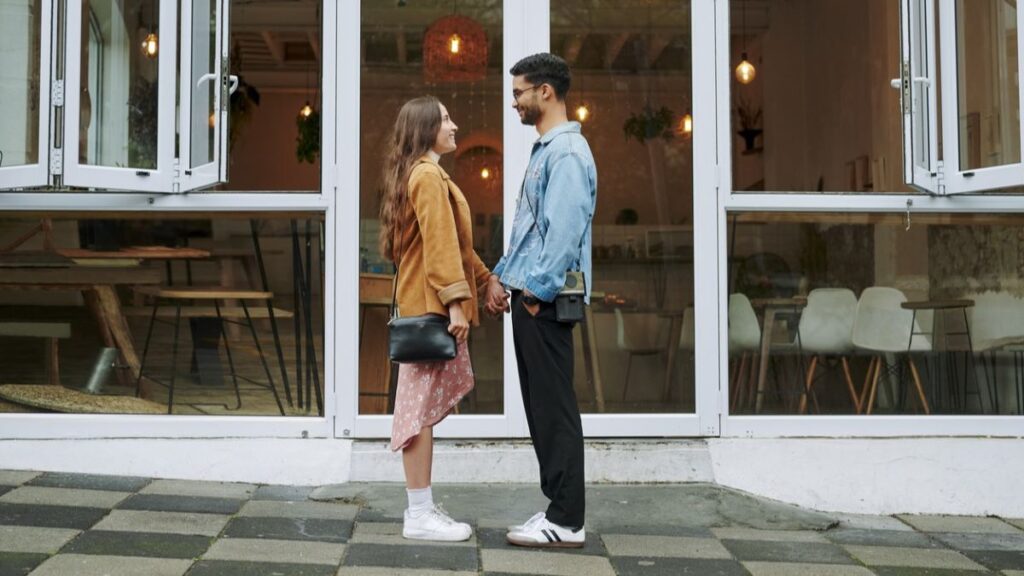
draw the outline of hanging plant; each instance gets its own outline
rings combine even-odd
[[[640,113],[631,114],[622,127],[627,142],[631,137],[643,145],[644,141],[660,137],[665,140],[669,140],[674,136],[672,131],[674,114],[671,110],[663,106],[656,110],[647,105]]]
[[[299,162],[307,162],[311,164],[315,164],[320,152],[320,114],[318,110],[314,110],[308,117],[301,114],[297,115],[297,120],[298,134],[296,140],[296,156]]]
[[[244,127],[251,119],[253,108],[260,105],[260,93],[255,87],[247,83],[242,75],[238,75],[238,85],[236,91],[230,95],[229,100],[230,107],[229,112],[229,149],[234,147],[236,142]],[[231,61],[238,69],[242,69],[241,54],[240,46],[236,43],[233,47],[231,53]]]

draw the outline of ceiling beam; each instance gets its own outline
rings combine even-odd
[[[662,34],[654,34],[648,37],[645,59],[646,68],[651,68],[661,55],[664,50],[670,45],[672,39],[671,36]]]
[[[605,46],[603,65],[605,69],[611,69],[620,52],[631,35],[632,34],[628,33],[620,33],[609,37]]]
[[[570,35],[566,40],[563,49],[563,54],[567,63],[571,65],[575,64],[586,37],[585,33]]]
[[[285,61],[284,51],[283,47],[275,36],[274,32],[268,31],[264,31],[260,33],[266,46],[276,62],[280,65],[283,65]]]
[[[320,37],[316,30],[308,30],[307,33],[307,37],[310,44],[314,53],[316,59],[319,61],[321,60],[321,54]]]

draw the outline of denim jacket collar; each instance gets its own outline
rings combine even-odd
[[[554,127],[547,132],[536,141],[538,144],[547,144],[555,137],[563,133],[571,132],[580,133],[581,131],[581,127],[579,123],[575,121],[567,121]]]

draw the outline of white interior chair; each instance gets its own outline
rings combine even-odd
[[[984,292],[965,296],[974,301],[974,306],[968,309],[968,322],[973,352],[979,356],[983,366],[988,388],[989,402],[995,412],[1000,413],[999,390],[996,356],[1000,351],[1019,355],[1024,346],[1024,299],[1006,292]],[[1018,407],[1024,405],[1022,381],[1019,374],[1015,374],[1015,381],[1018,385],[1017,392]],[[1016,372],[1017,361],[1013,364]]]
[[[909,352],[931,351],[931,341],[921,333],[920,325],[914,318],[913,311],[902,308],[901,304],[907,300],[906,296],[896,288],[875,286],[865,289],[858,302],[853,326],[852,341],[856,348],[871,353],[873,357],[870,363],[860,401],[863,413],[872,414],[877,394],[878,381],[883,367],[888,368],[888,362],[883,358],[887,355],[905,354],[920,404],[925,414],[930,414],[930,408],[923,389],[918,371]]]
[[[849,357],[855,350],[853,343],[853,327],[857,309],[857,298],[852,290],[843,288],[822,288],[812,290],[808,296],[807,305],[802,312],[798,329],[801,352],[812,356],[805,378],[805,388],[799,406],[799,413],[806,413],[808,396],[812,398],[817,409],[817,399],[813,392],[814,378],[820,360],[823,364],[830,357],[838,357],[852,402],[858,415],[862,409],[859,397],[852,380],[849,364]]]
[[[666,352],[667,330],[663,330],[663,321],[657,314],[649,313],[632,313],[624,314],[617,307],[614,311],[616,322],[617,337],[616,342],[619,349],[627,353],[627,363],[625,381],[623,386],[622,399],[626,399],[630,378],[633,359],[636,356],[653,356]]]
[[[760,350],[761,338],[761,327],[748,296],[741,293],[734,293],[729,296],[728,321],[728,344],[730,362],[739,356],[729,386],[731,396],[730,411],[734,413],[746,403],[754,400],[754,389],[757,379],[755,359]]]

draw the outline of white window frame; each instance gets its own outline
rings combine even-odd
[[[200,83],[208,82],[215,87],[214,96],[215,125],[212,161],[195,166],[191,164],[192,133],[195,120],[193,116],[193,92],[198,86],[193,86],[194,42],[193,30],[195,1],[181,2],[181,53],[179,89],[179,155],[177,162],[175,192],[185,192],[209,187],[222,182],[227,182],[227,138],[229,133],[230,95],[238,81],[237,76],[228,75],[230,26],[230,0],[203,0],[217,6],[216,37],[214,69],[201,77]],[[203,121],[207,117],[204,110]]]
[[[938,114],[937,99],[938,87],[936,68],[934,0],[900,0],[902,61],[900,68],[900,77],[893,80],[893,87],[900,89],[904,120],[903,132],[904,150],[904,179],[908,185],[929,194],[942,194],[940,175],[942,168],[939,158],[937,118]],[[919,151],[923,151],[925,164],[920,165],[915,157]]]
[[[960,162],[961,139],[960,134],[959,96],[960,90],[958,68],[959,56],[956,14],[956,0],[937,0],[939,4],[939,17],[943,99],[942,103],[945,180],[947,194],[957,194],[987,192],[1024,185],[1024,130],[1020,131],[1022,158],[1020,162],[992,167],[975,169],[962,169]],[[1024,7],[1017,6],[1017,35],[1018,67],[1016,72],[1018,79],[1024,76]],[[1018,111],[1024,111],[1024,87],[1018,87]]]
[[[884,437],[971,436],[1024,437],[1024,416],[933,415],[927,416],[907,415],[846,415],[824,416],[798,415],[729,415],[728,390],[728,293],[723,289],[718,292],[718,310],[719,364],[722,422],[721,437]],[[718,270],[718,286],[727,286],[727,224],[730,213],[738,212],[847,212],[907,214],[909,205],[911,215],[922,213],[1024,213],[1024,198],[1010,195],[993,195],[950,198],[942,195],[896,194],[875,194],[737,193],[733,192],[731,140],[732,120],[727,106],[718,110],[718,133],[725,136],[718,140],[718,174],[721,184],[718,195],[718,259],[723,263]],[[729,0],[716,0],[717,19],[716,82],[721,102],[730,102],[732,71],[730,59]]]
[[[718,365],[712,362],[697,362],[696,367],[696,411],[688,414],[582,414],[582,423],[586,437],[652,437],[715,436],[719,431]],[[504,413],[495,415],[451,415],[435,428],[437,438],[529,437],[529,432],[522,404],[514,352],[511,323],[506,319],[504,326]],[[714,63],[709,59],[693,60],[694,167],[694,210],[711,216],[717,206],[715,195],[698,195],[697,190],[716,187],[716,174],[713,168],[697,169],[696,166],[715,166],[715,122],[695,120],[715,117]],[[505,0],[503,8],[503,71],[524,56],[550,50],[550,8],[552,0]],[[504,210],[506,223],[511,223],[515,210],[515,195],[508,192],[518,190],[536,134],[523,126],[505,94],[511,94],[513,80],[505,73],[503,81]],[[714,250],[717,224],[713,218],[694,218],[694,277],[716,278],[719,263]],[[352,253],[341,268],[347,294],[358,295],[358,210],[340,215],[342,230],[341,242]],[[358,305],[356,296],[348,296],[338,305],[346,309],[340,324],[345,333],[339,336],[338,357],[342,364],[358,366]],[[711,53],[715,44],[714,27],[707,24],[715,19],[714,0],[693,0],[691,25],[694,47],[691,53]],[[384,438],[390,436],[392,417],[384,415],[353,415],[339,422],[341,437]],[[717,286],[697,282],[694,289],[696,331],[701,334],[718,324]],[[338,31],[343,53],[359,53],[361,28],[356,5],[347,10],[346,31]],[[352,167],[342,171],[349,176],[348,188],[358,189],[359,167],[358,125],[350,131],[342,165]],[[358,410],[358,378],[339,395],[339,412]],[[342,83],[348,86],[360,86],[359,62],[342,62]],[[696,339],[696,358],[709,358],[718,355],[718,342],[713,339]],[[359,93],[352,93],[342,109],[359,110]],[[512,226],[505,225],[504,244],[508,246]]]
[[[40,76],[38,108],[39,112],[37,141],[38,145],[38,157],[35,163],[13,166],[0,166],[0,188],[11,189],[44,186],[48,184],[49,176],[51,108],[51,99],[53,88],[52,77],[53,71],[51,56],[54,42],[53,7],[52,2],[42,2],[40,17],[40,60],[39,64]]]
[[[72,192],[66,193],[36,193],[0,192],[0,207],[8,216],[23,213],[35,217],[42,213],[59,217],[63,212],[81,218],[90,213],[137,213],[141,216],[165,215],[170,218],[197,217],[212,218],[238,216],[240,206],[249,214],[323,214],[325,219],[324,362],[324,416],[294,417],[264,416],[109,415],[0,413],[0,435],[5,439],[122,438],[329,438],[335,435],[335,422],[339,414],[338,381],[342,379],[335,354],[339,347],[336,335],[344,342],[345,333],[338,330],[345,317],[336,314],[337,270],[345,269],[337,264],[352,255],[347,250],[339,249],[339,226],[336,200],[343,175],[339,170],[337,137],[350,129],[337,114],[340,103],[336,73],[339,62],[358,67],[358,61],[349,57],[339,59],[337,36],[339,23],[337,3],[325,0],[323,4],[323,100],[326,104],[322,117],[326,130],[321,145],[321,190],[319,194],[264,193],[168,194]]]

